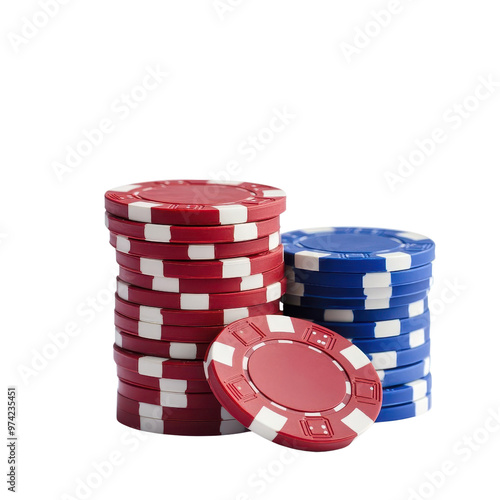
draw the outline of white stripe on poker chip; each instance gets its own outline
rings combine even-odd
[[[263,190],[263,196],[267,198],[273,198],[282,197],[286,196],[286,193],[283,191],[278,189],[275,189],[271,190]]]
[[[142,375],[150,376],[154,377],[161,378],[163,373],[163,362],[168,360],[166,358],[162,358],[150,356],[143,356],[138,358],[138,373]]]
[[[240,291],[250,290],[264,287],[263,274],[258,274],[242,277],[240,287]]]
[[[131,247],[129,239],[125,237],[121,236],[117,236],[116,241],[116,249],[121,252],[124,253],[129,253]]]
[[[140,272],[143,274],[155,276],[162,276],[164,271],[163,264],[161,260],[145,258],[140,256]]]
[[[159,381],[159,387],[160,391],[174,392],[185,393],[187,389],[188,384],[187,380],[166,379],[162,378]]]
[[[152,282],[152,289],[156,291],[170,292],[175,293],[179,293],[180,289],[180,281],[178,278],[162,277],[154,276]]]
[[[409,304],[408,309],[409,318],[410,317],[412,317],[420,315],[424,313],[425,311],[425,301],[423,298],[422,300]]]
[[[348,415],[342,419],[343,423],[359,435],[367,430],[375,422],[360,410],[356,408]]]
[[[180,309],[189,310],[209,310],[210,302],[210,294],[198,294],[184,293],[180,295]]]
[[[222,277],[227,278],[247,276],[251,274],[251,260],[247,257],[240,257],[242,258],[225,259],[221,260],[222,266]]]
[[[280,243],[280,233],[278,232],[276,232],[269,235],[269,251],[270,251],[278,247]]]
[[[388,272],[406,270],[411,268],[411,255],[405,252],[393,252],[387,253],[377,254],[377,256],[383,258],[386,262],[385,267]]]
[[[149,418],[162,420],[163,416],[163,409],[160,405],[156,405],[140,402],[139,403],[139,416]]]
[[[295,333],[293,322],[291,318],[286,316],[271,315],[267,315],[266,319],[270,332],[282,332]]]
[[[418,400],[414,402],[415,406],[415,416],[418,416],[425,413],[429,410],[429,400],[428,396]]]
[[[384,351],[386,352],[372,353],[370,354],[371,358],[371,362],[376,370],[383,370],[395,368],[397,367],[397,362],[398,356],[396,351]]]
[[[122,336],[116,329],[115,332],[115,343],[120,347],[122,347],[123,341]]]
[[[407,384],[404,384],[411,387],[413,392],[412,396],[412,400],[415,401],[425,397],[429,391],[429,387],[427,381],[428,380],[420,379],[419,380],[411,382]]]
[[[349,363],[357,370],[369,364],[370,364],[370,360],[360,349],[353,345],[341,351],[340,352]]]
[[[171,342],[170,347],[170,356],[175,359],[181,359],[192,360],[196,359],[197,351],[197,345],[194,343],[183,343]]]
[[[140,305],[139,308],[139,316],[140,320],[144,322],[153,323],[161,325],[163,322],[163,316],[160,308],[153,307],[149,306],[144,306]]]
[[[401,334],[401,322],[397,319],[393,319],[395,320],[390,320],[375,322],[374,335],[375,338],[383,338],[397,336]]]
[[[313,271],[319,271],[319,262],[320,258],[327,256],[331,254],[309,251],[299,251],[294,256],[294,264],[295,268]]]
[[[238,421],[234,419],[227,419],[229,420],[224,420],[220,422],[220,431],[221,435],[230,434],[241,432],[245,429],[243,425]]]
[[[108,230],[109,228],[109,218],[107,213],[105,213],[105,225]]]
[[[390,298],[385,298],[383,299],[365,299],[364,304],[364,306],[365,310],[382,309],[386,309],[390,307]]]
[[[213,360],[228,366],[233,366],[233,357],[235,348],[219,342],[214,342],[211,348],[209,357]],[[209,360],[207,358],[207,364],[209,364]]]
[[[176,408],[187,408],[188,404],[188,400],[185,394],[174,393],[164,392],[160,392],[160,402],[161,406],[165,407]]]
[[[284,426],[288,420],[288,418],[273,411],[266,407],[262,407],[255,417],[248,429],[271,441],[275,439],[278,433]]]
[[[368,288],[389,287],[392,282],[391,274],[389,273],[368,273],[363,276],[363,288]]]
[[[266,293],[266,302],[268,303],[277,300],[281,297],[281,283],[278,282],[267,286]]]
[[[127,192],[135,190],[142,187],[142,185],[140,184],[135,184],[130,185],[125,185],[112,189],[112,191],[123,192]]]
[[[224,324],[229,324],[235,321],[246,318],[249,316],[249,309],[246,307],[241,307],[243,308],[239,308],[227,309],[223,311],[224,317]]]
[[[160,206],[163,204],[141,201],[137,202],[133,202],[128,205],[128,217],[130,220],[148,223],[152,223],[152,208]]]
[[[160,419],[155,419],[144,417],[140,417],[140,430],[150,432],[162,434],[164,431],[164,421]]]
[[[150,224],[146,224],[144,228],[144,235],[145,239],[149,241],[160,242],[170,242],[171,238],[171,226],[167,225]]]
[[[215,259],[215,245],[188,245],[188,257],[193,260],[211,260]]]
[[[392,293],[393,291],[392,287],[379,287],[377,288],[364,288],[363,291],[364,295],[366,295],[367,300],[388,299],[392,297]]]
[[[149,339],[158,340],[162,340],[162,328],[161,324],[156,324],[139,321],[138,324],[138,336]]]
[[[221,225],[245,223],[248,221],[248,210],[246,206],[240,205],[234,204],[236,205],[228,205],[216,206],[212,207],[219,211],[219,221]]]
[[[424,344],[426,340],[425,337],[425,329],[421,328],[423,329],[416,330],[409,333],[409,342],[410,348],[412,348],[420,346]]]
[[[128,300],[128,295],[129,297],[128,290],[128,284],[127,286],[124,282],[118,281],[117,284],[117,290],[118,296],[124,300]]]
[[[417,233],[409,232],[401,232],[396,234],[397,237],[406,238],[411,239],[415,241],[427,240],[429,238],[428,237]]]
[[[233,238],[234,242],[243,241],[253,240],[258,238],[258,228],[256,223],[249,223],[243,224],[235,225],[233,231]]]
[[[354,322],[354,311],[352,310],[328,309],[324,310],[324,317],[326,322]]]
[[[429,374],[430,370],[430,357],[427,357],[424,361],[424,372],[423,376],[425,376]]]

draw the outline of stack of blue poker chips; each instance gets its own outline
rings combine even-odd
[[[381,378],[383,389],[383,405],[377,421],[399,420],[419,415],[430,409],[432,380],[430,372],[430,316],[427,297],[432,283],[432,262],[435,256],[435,243],[427,237],[409,232],[370,228],[333,227],[292,231],[282,235],[287,269],[287,292],[283,299],[285,315],[312,320],[346,337],[368,356]]]

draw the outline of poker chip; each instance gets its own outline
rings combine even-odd
[[[203,362],[199,361],[180,360],[158,357],[144,355],[123,349],[116,345],[113,346],[114,352],[114,359],[117,365],[129,370],[139,373],[146,376],[161,378],[189,380],[206,380],[203,367]]]
[[[237,292],[214,294],[190,293],[177,293],[163,292],[136,287],[128,284],[117,278],[117,293],[120,298],[124,300],[147,306],[173,309],[194,311],[199,310],[217,310],[232,307],[245,307],[263,304],[273,302],[280,299],[285,291],[286,287],[286,281],[285,279],[262,288]]]
[[[430,410],[431,406],[431,393],[416,401],[405,404],[385,407],[382,408],[376,422],[383,422],[406,419],[418,416],[423,414]]]
[[[372,353],[365,353],[371,361],[375,369],[380,370],[385,370],[410,365],[429,357],[430,353],[430,340],[419,346],[409,349],[388,351]]]
[[[129,427],[143,431],[160,434],[164,434],[188,436],[206,436],[223,435],[240,433],[248,431],[240,423],[235,420],[211,421],[168,420],[154,419],[128,413],[121,410],[117,410],[117,421]]]
[[[349,338],[350,341],[364,352],[375,353],[389,351],[396,351],[415,348],[424,344],[430,339],[430,328],[428,327],[412,331],[412,332],[391,337],[370,339],[360,338]]]
[[[377,373],[384,388],[405,384],[410,382],[427,376],[430,372],[430,358],[427,358],[411,365],[385,370],[377,370]]]
[[[209,226],[237,224],[268,219],[279,215],[285,211],[286,203],[285,192],[270,186],[248,183],[199,180],[169,180],[165,181],[148,182],[119,187],[107,192],[105,196],[106,210],[114,215],[130,220],[161,224],[175,224],[193,226]]]
[[[190,393],[206,393],[211,391],[207,381],[199,380],[190,380],[170,379],[147,376],[127,369],[117,365],[117,376],[121,379],[132,384],[167,392]]]
[[[385,287],[365,288],[346,288],[330,286],[316,285],[297,282],[287,279],[287,294],[298,296],[315,296],[328,298],[353,299],[387,299],[409,295],[428,290],[432,281],[429,279],[416,282],[410,284]]]
[[[254,240],[269,236],[279,231],[280,227],[279,217],[252,223],[221,226],[170,226],[137,222],[116,217],[106,212],[105,219],[106,227],[113,233],[130,238],[152,242],[168,243],[206,244],[219,243],[228,243]]]
[[[214,279],[243,277],[266,272],[271,270],[283,263],[283,248],[280,244],[276,249],[260,254],[230,259],[199,261],[173,261],[153,259],[116,252],[116,260],[119,265],[126,268],[146,275],[162,277],[179,278]]]
[[[271,270],[261,273],[243,277],[218,279],[189,279],[158,277],[146,275],[119,266],[119,278],[126,283],[151,290],[176,293],[227,293],[243,291],[266,287],[283,279],[284,268],[283,264]]]
[[[404,306],[425,299],[428,294],[428,290],[424,290],[414,294],[382,299],[370,299],[342,298],[336,297],[330,298],[315,296],[301,296],[285,294],[282,299],[284,303],[296,306],[301,306],[332,309],[345,309],[347,308],[359,310],[365,310],[386,309]]]
[[[176,359],[191,360],[203,360],[208,349],[209,343],[175,342],[160,340],[154,340],[128,334],[124,331],[116,330],[115,335],[115,344],[120,347],[127,350],[147,355],[165,357]]]
[[[428,308],[427,298],[413,303],[406,305],[384,309],[362,310],[346,309],[335,309],[331,308],[325,309],[290,305],[286,303],[284,305],[284,314],[301,318],[309,318],[315,321],[330,322],[375,322],[379,321],[414,317],[423,314]]]
[[[279,316],[259,316],[238,321],[227,326],[212,344],[205,362],[205,369],[208,381],[215,395],[232,416],[252,431],[276,443],[303,450],[320,451],[338,449],[346,446],[373,424],[381,408],[382,390],[378,376],[368,358],[356,347],[338,334],[304,320]]]
[[[293,231],[282,235],[282,240],[285,250],[285,263],[297,269],[325,272],[361,273],[368,272],[391,272],[405,270],[426,265],[434,259],[435,251],[435,246],[433,241],[426,237],[415,233],[383,229],[342,227],[338,229],[334,227]]]
[[[280,301],[276,300],[269,303],[246,307],[201,311],[190,311],[151,307],[133,303],[122,299],[116,294],[115,301],[115,310],[126,317],[151,323],[158,324],[165,326],[192,326],[205,327],[222,326],[243,318],[264,314],[278,314],[280,311]],[[175,328],[175,332],[184,332],[184,330]],[[204,332],[197,330],[194,335]],[[210,336],[210,332],[205,332]]]
[[[220,408],[220,404],[216,397],[211,393],[186,394],[162,391],[156,390],[134,385],[118,379],[118,393],[128,398],[147,403],[173,408],[190,408],[194,409],[203,408]]]
[[[165,243],[145,241],[131,238],[110,232],[110,243],[114,248],[122,253],[162,260],[180,260],[184,261],[193,260],[203,260],[224,259],[249,256],[262,253],[273,250],[279,246],[280,242],[280,236],[278,232],[253,240],[229,243],[196,244],[180,243]]]
[[[402,385],[387,388],[383,390],[382,408],[386,407],[414,402],[425,397],[429,394],[432,388],[432,376],[430,374],[422,378]]]
[[[293,266],[286,266],[286,277],[293,282],[331,287],[356,288],[364,289],[369,288],[391,287],[410,284],[432,278],[432,265],[430,263],[419,267],[401,271],[373,273],[319,272],[314,271],[294,268]]]

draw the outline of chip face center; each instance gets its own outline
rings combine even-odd
[[[249,199],[254,193],[242,187],[231,185],[227,185],[209,184],[205,185],[201,184],[174,184],[172,185],[166,185],[145,190],[141,192],[141,198],[152,202],[161,203],[172,204],[195,205],[199,204],[204,205],[216,205],[238,203]]]
[[[352,253],[368,253],[392,251],[399,249],[402,244],[395,239],[376,235],[356,234],[345,234],[332,232],[328,233],[306,236],[300,239],[301,246],[313,250],[319,250],[327,252]]]
[[[269,342],[253,352],[249,358],[248,367],[248,373],[252,382],[268,399],[281,406],[301,412],[321,412],[335,407],[342,402],[346,394],[346,379],[345,375],[327,354],[310,348],[307,344],[296,342],[291,343]]]

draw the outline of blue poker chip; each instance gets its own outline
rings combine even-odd
[[[430,341],[428,341],[423,344],[414,348],[397,351],[396,350],[390,351],[371,353],[365,353],[372,363],[376,370],[388,370],[410,365],[423,360],[430,356]]]
[[[406,305],[417,302],[426,298],[428,294],[428,289],[409,295],[380,299],[346,298],[328,297],[312,296],[306,295],[302,296],[286,294],[282,297],[282,302],[290,305],[329,309],[343,309],[366,310],[387,309]]]
[[[318,308],[290,305],[284,302],[284,314],[293,317],[307,319],[322,322],[339,322],[343,323],[366,322],[373,322],[396,319],[409,318],[423,314],[428,308],[428,303],[427,298],[410,304],[384,309],[362,310],[348,309]]]
[[[425,397],[410,403],[392,406],[382,407],[378,417],[377,416],[376,422],[385,422],[406,419],[418,416],[425,413],[431,409],[431,393],[425,396]]]
[[[423,398],[430,393],[432,386],[432,377],[430,373],[427,376],[411,382],[401,385],[387,388],[383,390],[383,399],[382,406],[387,407],[414,402]]]
[[[383,388],[406,384],[410,382],[426,376],[430,373],[430,358],[427,358],[411,365],[385,370],[377,370],[377,373],[381,381]]]
[[[370,299],[385,299],[409,295],[431,289],[431,279],[424,280],[408,284],[391,287],[359,288],[346,288],[330,286],[316,285],[305,283],[296,282],[288,278],[287,283],[287,294],[298,296],[312,296],[332,298],[351,299],[357,298]]]
[[[430,327],[418,329],[409,333],[385,338],[365,338],[367,339],[351,338],[347,337],[351,342],[364,352],[373,353],[388,351],[411,349],[422,345],[430,339]]]
[[[373,228],[334,227],[292,231],[282,235],[282,242],[284,246],[285,263],[297,269],[324,272],[358,273],[375,272],[395,272],[423,266],[434,260],[435,254],[435,243],[427,237],[415,233],[393,230]]]
[[[423,266],[407,270],[391,272],[359,273],[321,272],[299,269],[290,266],[286,266],[286,277],[293,282],[316,285],[343,288],[376,288],[410,284],[416,282],[432,278],[432,264],[429,263]]]
[[[340,334],[345,337],[351,339],[385,339],[392,338],[425,328],[429,328],[430,324],[430,313],[427,309],[423,314],[409,318],[370,322],[355,323],[314,321],[317,323]],[[288,307],[284,305],[284,311],[286,315]],[[303,317],[307,320],[313,318]]]

